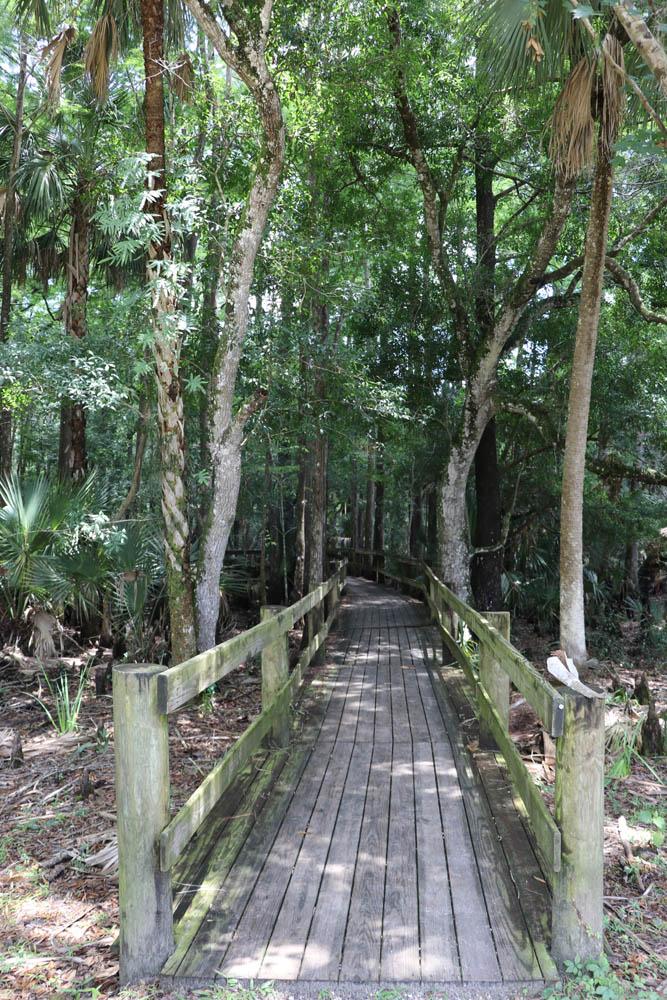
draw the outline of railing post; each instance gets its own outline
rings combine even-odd
[[[510,681],[509,677],[486,644],[480,639],[479,650],[479,679],[503,723],[503,727],[507,732],[509,728],[510,694]],[[484,617],[508,642],[510,637],[510,613],[506,611],[499,612],[484,612]],[[496,744],[483,716],[480,720],[480,746],[485,749],[495,748]]]
[[[119,884],[120,936],[120,981],[122,985],[158,975],[174,947],[172,905],[171,875],[159,869],[158,837],[169,821],[169,772],[168,717],[158,711],[156,675],[164,668],[154,665],[127,664],[113,666],[113,703]]]
[[[287,681],[289,674],[288,636],[285,631],[272,643],[264,647],[261,654],[262,686],[262,711],[267,710],[275,699],[278,691]],[[289,705],[275,707],[276,717],[272,727],[272,735],[276,745],[285,746],[289,743]],[[275,604],[260,608],[260,621],[266,621],[283,609]]]
[[[555,874],[552,910],[552,955],[560,966],[566,961],[597,959],[603,952],[603,859],[604,837],[604,697],[590,697],[563,689],[565,709],[563,734],[556,741],[555,817],[562,834],[561,871]]]

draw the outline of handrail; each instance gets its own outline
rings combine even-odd
[[[433,585],[439,596],[449,607],[492,652],[500,665],[540,718],[552,737],[561,736],[563,731],[564,702],[562,694],[540,674],[526,658],[480,613],[474,610],[454,594],[433,572],[428,566],[424,566],[424,571],[429,582]],[[433,605],[432,610],[438,611],[432,588],[426,591],[428,603]],[[456,641],[449,633],[449,639]]]
[[[446,586],[426,564],[421,565],[424,580],[405,581],[411,590],[419,588],[430,609],[447,649],[461,666],[469,684],[480,725],[480,746],[501,751],[514,788],[524,805],[552,892],[552,955],[561,966],[567,961],[598,957],[603,951],[604,741],[604,696],[590,690],[588,694],[552,686],[509,641],[509,612],[478,613]],[[550,812],[509,733],[510,681],[519,689],[554,738],[556,743],[555,816]],[[479,641],[479,664],[476,668],[457,640],[458,619],[462,620]],[[446,678],[446,667],[431,662],[429,668],[443,682]],[[376,566],[377,579],[401,580]],[[440,685],[434,684],[437,698],[443,697]]]
[[[149,664],[114,665],[113,677],[120,904],[121,919],[120,972],[122,985],[159,974],[174,948],[171,881],[170,870],[180,853],[269,733],[278,746],[288,742],[290,705],[303,679],[304,672],[324,642],[335,617],[346,578],[347,562],[341,562],[332,577],[286,609],[262,608],[263,621],[246,632],[184,662],[165,669]],[[221,758],[173,818],[169,814],[169,768],[168,715],[259,651],[262,655],[262,710],[233,746]],[[287,633],[298,620],[308,615],[310,640],[289,674]],[[326,615],[320,612],[327,602]]]
[[[188,660],[164,670],[158,677],[158,703],[161,711],[169,715],[232,671],[248,658],[255,655],[289,629],[324,599],[334,587],[339,574],[334,574],[330,579],[292,605],[273,617],[254,626],[237,636]]]

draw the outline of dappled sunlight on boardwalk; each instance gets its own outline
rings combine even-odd
[[[177,970],[176,977],[335,982],[530,982],[544,978],[539,956],[542,930],[523,913],[509,866],[512,845],[501,843],[484,795],[470,780],[459,735],[439,702],[429,667],[442,650],[421,603],[361,580],[350,580],[336,632],[328,644],[327,663],[306,694],[292,746],[268,791],[255,802],[256,820],[245,840],[228,860],[207,914]],[[546,910],[545,893],[537,890]]]

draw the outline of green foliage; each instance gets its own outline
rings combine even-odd
[[[59,735],[74,732],[78,729],[78,722],[88,676],[87,670],[83,668],[78,679],[76,689],[71,696],[69,686],[70,680],[64,670],[54,682],[45,671],[41,672],[50,696],[52,704],[50,708],[42,698],[35,696],[35,699],[42,709],[48,720]]]
[[[66,551],[65,540],[73,529],[92,492],[94,479],[79,487],[73,487],[65,483],[51,484],[43,477],[23,485],[15,475],[8,480],[0,483],[0,562],[3,572],[0,582],[0,593],[8,609],[14,618],[20,617],[30,603],[51,602],[62,604],[73,598],[85,605],[86,593],[85,588],[77,592],[75,566]]]
[[[665,813],[657,809],[654,808],[650,809],[642,809],[632,817],[634,821],[647,825],[651,830],[651,842],[654,847],[658,848],[662,847],[665,841],[666,821]]]
[[[544,1000],[563,1000],[568,997],[574,1000],[585,1000],[595,998],[604,1000],[658,1000],[658,992],[647,987],[643,979],[629,972],[629,978],[620,978],[616,972],[612,970],[606,956],[596,961],[578,961],[565,963],[566,980],[563,986],[548,987],[543,994]]]

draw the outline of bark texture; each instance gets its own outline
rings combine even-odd
[[[67,335],[79,340],[87,335],[87,308],[89,273],[90,196],[86,182],[81,178],[72,205],[72,215],[68,247],[67,276],[67,290],[64,306],[64,322]],[[82,403],[63,400],[61,407],[59,458],[59,472],[61,479],[71,479],[76,482],[84,478],[87,471],[86,422],[85,408]]]
[[[667,53],[661,43],[655,37],[641,15],[630,10],[625,4],[621,3],[614,6],[614,12],[640,56],[655,78],[663,98],[667,99]]]
[[[196,653],[194,601],[189,552],[189,530],[185,481],[185,441],[182,392],[179,372],[180,342],[175,323],[175,300],[165,276],[165,266],[170,261],[171,247],[169,221],[167,213],[164,104],[164,0],[141,0],[145,80],[146,151],[149,155],[146,208],[160,227],[161,235],[150,247],[147,275],[153,289],[154,356],[157,392],[157,411],[161,465],[161,505],[165,529],[165,552],[167,591],[170,615],[172,662],[181,662]]]
[[[503,563],[500,480],[498,465],[495,418],[487,425],[481,437],[475,456],[475,481],[476,513],[471,583],[476,605],[481,610],[495,611],[500,609],[502,602],[501,580]],[[476,145],[475,181],[476,201],[477,267],[477,289],[475,307],[478,332],[483,342],[493,335],[495,296],[496,241],[495,236],[495,199],[493,189],[493,171],[495,160],[490,150],[490,138],[480,132]]]
[[[272,14],[272,0],[265,0],[257,18],[251,18],[236,3],[225,6],[225,17],[236,41],[225,35],[212,10],[199,0],[186,0],[189,9],[226,64],[237,73],[251,93],[261,124],[261,147],[250,192],[228,264],[229,281],[226,294],[224,325],[215,355],[210,386],[210,404],[208,418],[208,441],[212,478],[210,503],[203,530],[197,576],[197,638],[199,649],[204,650],[215,644],[219,605],[219,581],[225,553],[236,510],[241,474],[242,447],[246,420],[262,401],[260,397],[234,411],[235,385],[248,323],[248,302],[256,258],[264,233],[270,210],[278,190],[285,155],[285,133],[280,100],[266,60],[266,49]]]
[[[20,160],[23,134],[23,117],[25,89],[27,74],[27,51],[25,40],[22,35],[20,44],[19,63],[19,72],[17,82],[14,137],[6,187],[5,198],[3,228],[4,249],[3,262],[2,297],[0,305],[0,344],[6,341],[11,309],[14,223],[15,219],[15,179]],[[0,477],[5,477],[10,474],[12,466],[12,418],[11,411],[3,405],[0,409]]]
[[[488,424],[481,438],[475,457],[475,481],[477,509],[474,542],[476,551],[472,562],[472,588],[477,608],[486,611],[500,610],[502,603],[502,579],[503,559],[500,482],[497,456],[496,423],[494,418]]]
[[[560,646],[578,665],[587,659],[584,607],[583,556],[583,504],[586,451],[592,382],[605,266],[605,255],[613,189],[613,174],[611,157],[604,144],[599,142],[585,246],[581,293],[569,396],[561,504],[560,574]]]

